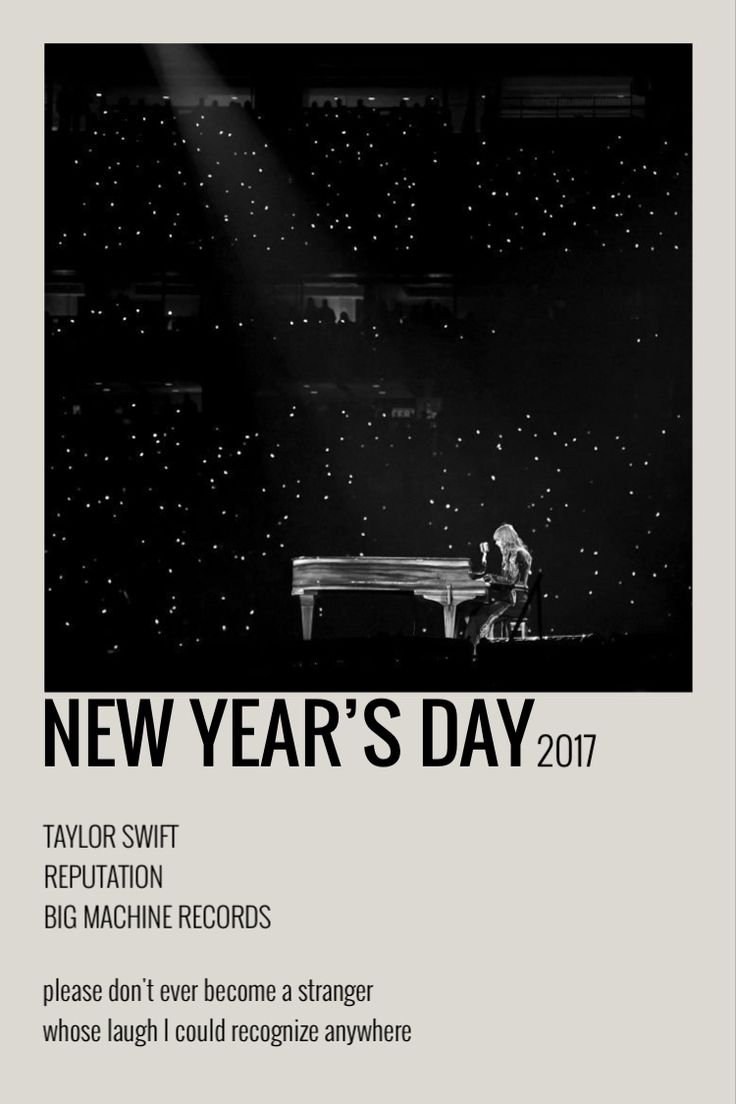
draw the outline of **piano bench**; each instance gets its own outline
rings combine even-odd
[[[518,616],[510,615],[501,615],[491,627],[491,640],[509,639],[516,623]],[[515,639],[524,639],[526,636],[528,621],[528,617],[524,616],[519,623],[518,628],[515,635]]]

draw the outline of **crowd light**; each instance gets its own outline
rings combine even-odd
[[[98,634],[109,652],[131,649],[137,633],[166,633],[173,645],[205,647],[218,633],[272,633],[274,605],[288,621],[288,566],[291,555],[473,554],[495,524],[511,519],[552,582],[550,618],[560,630],[626,627],[632,606],[666,617],[671,549],[681,529],[677,497],[662,490],[674,486],[688,445],[682,410],[669,406],[639,434],[632,415],[591,416],[593,428],[580,438],[574,400],[547,394],[529,409],[502,397],[521,323],[495,316],[477,319],[435,299],[383,305],[362,323],[310,301],[274,312],[267,323],[253,317],[181,319],[173,311],[111,299],[77,316],[49,319],[49,355],[69,358],[99,328],[110,347],[130,348],[132,360],[156,340],[168,368],[192,341],[202,348],[215,340],[250,363],[262,354],[264,338],[275,343],[303,385],[255,430],[229,425],[215,433],[210,414],[112,395],[102,379],[105,406],[70,395],[48,421],[49,500],[54,504],[47,583],[53,627],[77,640]],[[308,272],[326,234],[367,265],[410,263],[419,271],[452,271],[452,264],[510,265],[523,254],[531,265],[596,263],[625,263],[645,280],[655,239],[671,265],[687,241],[683,198],[685,154],[675,141],[644,153],[634,132],[611,142],[600,133],[573,151],[557,149],[552,138],[543,157],[518,141],[475,139],[465,153],[446,113],[435,106],[387,109],[308,109],[292,128],[294,178],[278,182],[285,202],[274,202],[274,166],[266,140],[230,124],[230,117],[247,109],[237,104],[204,110],[196,123],[209,209],[179,131],[176,109],[153,104],[144,109],[109,106],[90,130],[54,135],[48,160],[60,197],[50,196],[48,224],[51,266],[93,265],[107,251],[109,268],[197,271],[201,252],[247,240],[248,255],[270,264],[284,259]],[[487,410],[444,411],[436,424],[415,415],[402,427],[384,406],[402,371],[385,365],[420,364],[440,389],[478,379],[494,399]],[[341,389],[351,373],[371,384],[372,400],[324,410],[311,365],[328,362]],[[666,318],[654,329],[625,317],[616,356],[632,370],[654,345],[641,334],[668,337]],[[308,179],[312,198],[307,219],[297,198]],[[631,597],[631,580],[644,578],[648,589]],[[587,322],[579,304],[571,326]],[[598,547],[601,530],[613,541]]]

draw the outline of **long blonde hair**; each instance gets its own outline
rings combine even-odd
[[[515,581],[521,576],[526,580],[531,569],[532,558],[527,547],[511,524],[505,523],[498,527],[493,536],[494,541],[499,545],[502,556],[502,573]],[[526,565],[526,570],[520,570],[517,561],[517,553],[521,553]]]
[[[497,528],[493,535],[494,542],[501,545],[504,553],[509,553],[522,548],[528,551],[526,546],[519,536],[512,524],[504,523]]]

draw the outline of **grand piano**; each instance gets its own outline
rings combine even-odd
[[[440,604],[443,610],[445,638],[455,637],[457,609],[459,604],[470,599],[486,597],[490,586],[492,596],[506,597],[515,589],[518,599],[527,595],[527,588],[517,586],[497,576],[487,576],[488,580],[471,578],[471,564],[468,558],[377,557],[359,557],[297,558],[293,560],[292,594],[300,599],[303,639],[311,640],[315,601],[318,593],[325,591],[374,591],[407,592]]]

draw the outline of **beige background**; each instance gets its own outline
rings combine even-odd
[[[454,4],[441,16],[415,4],[279,6],[264,14],[240,5],[127,4],[118,6],[33,4],[4,17],[3,187],[6,222],[2,464],[7,523],[3,545],[4,800],[2,907],[2,1086],[8,1100],[73,1102],[244,1099],[266,1102],[463,1101],[667,1104],[732,1101],[733,933],[733,17],[731,0],[685,5],[641,0],[607,6],[535,3],[514,9]],[[544,695],[537,698],[526,737],[524,768],[423,769],[418,765],[419,699],[401,695],[403,760],[391,770],[374,770],[362,758],[354,722],[338,735],[344,768],[241,770],[198,767],[197,738],[182,697],[164,769],[50,770],[42,766],[42,398],[40,302],[42,241],[42,41],[242,41],[294,40],[694,41],[696,104],[695,157],[695,565],[696,639],[695,692],[687,695]],[[365,1020],[412,1023],[415,1041],[403,1046],[43,1046],[41,984],[47,980],[108,981],[116,975],[126,980],[365,981],[375,984],[373,1004],[330,1015],[330,1006],[178,1006],[170,1018]],[[168,901],[268,901],[273,905],[273,929],[254,933],[43,933],[43,822],[179,821],[180,848],[164,855]],[[532,745],[540,731],[598,732],[596,755],[591,770],[537,770]],[[127,1005],[112,1012],[118,1020],[145,1019],[150,1009]],[[70,1009],[68,1020],[105,1019],[108,1006],[89,1012]],[[258,692],[244,681],[222,693]],[[291,696],[295,719],[302,697]]]

